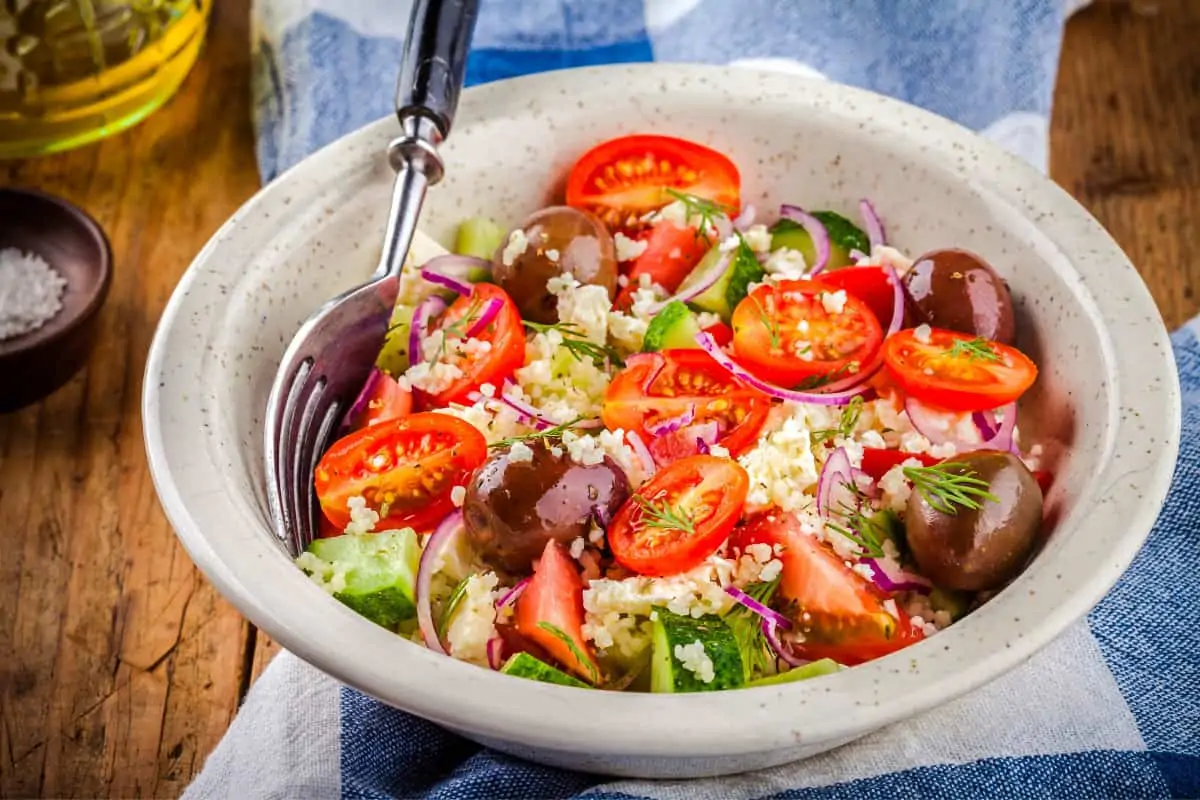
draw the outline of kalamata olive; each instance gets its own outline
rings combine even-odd
[[[980,336],[986,339],[1012,345],[1015,339],[1015,327],[1011,295],[1005,283],[982,258],[965,250],[948,249],[930,252],[918,258],[903,279],[907,293],[912,299],[918,320],[934,327]]]
[[[527,444],[532,453],[532,459],[514,458],[510,449],[493,454],[476,473],[468,485],[464,505],[464,516],[467,535],[484,561],[495,568],[513,575],[528,574],[550,538],[569,546],[578,537],[588,535],[596,508],[604,519],[610,518],[625,501],[629,493],[628,480],[622,469],[610,457],[595,465],[577,464],[561,447],[557,456],[542,439]]]
[[[974,509],[952,504],[955,514],[939,509],[915,489],[910,497],[906,514],[907,541],[920,571],[940,587],[965,591],[976,591],[1001,587],[1018,573],[1034,545],[1043,515],[1043,494],[1034,476],[1018,458],[1009,452],[982,450],[956,456],[952,463],[965,465],[962,474],[968,470],[988,485],[987,491],[997,499],[976,498],[981,507]]]
[[[565,206],[557,206],[540,210],[525,220],[516,239],[511,232],[495,256],[494,279],[513,299],[524,319],[547,324],[557,322],[557,299],[547,288],[547,280],[568,272],[581,283],[603,286],[612,300],[616,292],[617,265],[614,239],[603,224],[592,214]]]

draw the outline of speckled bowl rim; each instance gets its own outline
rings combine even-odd
[[[811,682],[710,694],[654,695],[583,691],[515,679],[435,654],[395,636],[320,594],[281,554],[265,530],[251,542],[230,530],[237,523],[261,528],[240,505],[220,496],[216,464],[194,473],[181,454],[172,454],[163,424],[159,380],[171,358],[170,331],[188,314],[196,314],[212,289],[201,280],[214,247],[254,226],[280,224],[266,214],[295,201],[339,164],[339,155],[395,126],[388,118],[347,136],[299,164],[249,201],[217,234],[185,274],[164,312],[148,358],[143,403],[146,446],[155,486],[167,515],[195,563],[251,621],[297,655],[349,685],[398,707],[476,735],[552,751],[654,757],[702,757],[782,751],[816,743],[837,743],[944,703],[996,678],[1026,660],[1088,612],[1117,580],[1143,543],[1165,499],[1178,449],[1180,417],[1178,380],[1168,337],[1152,299],[1133,266],[1100,225],[1066,193],[1028,165],[954,123],[917,108],[862,90],[793,76],[716,67],[662,64],[600,67],[541,74],[469,89],[462,98],[461,125],[486,116],[489,102],[584,93],[592,86],[619,83],[632,95],[705,84],[714,96],[745,96],[756,102],[820,103],[887,135],[954,149],[963,180],[980,182],[1053,240],[1074,267],[1057,268],[1084,314],[1108,321],[1105,349],[1111,405],[1103,461],[1086,497],[1094,504],[1081,521],[1094,547],[1051,547],[1003,593],[976,613],[931,640],[877,661]],[[202,504],[227,504],[230,525],[202,530],[191,512]],[[1153,394],[1142,390],[1153,381],[1162,388]],[[1153,452],[1142,444],[1150,438],[1160,444]]]

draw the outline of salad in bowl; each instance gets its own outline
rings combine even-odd
[[[368,619],[436,652],[510,675],[583,688],[662,692],[712,691],[809,679],[891,654],[934,635],[980,605],[1020,573],[1040,543],[1048,474],[1040,469],[1040,446],[1020,439],[1017,400],[1037,381],[1037,366],[1015,346],[1019,334],[1008,287],[982,256],[952,247],[910,257],[887,243],[884,224],[868,199],[851,215],[784,204],[768,213],[742,201],[738,167],[724,155],[680,138],[637,134],[603,142],[581,156],[568,174],[564,197],[520,220],[465,219],[454,248],[406,268],[393,321],[375,367],[313,476],[322,515],[322,533],[295,562],[331,595]]]

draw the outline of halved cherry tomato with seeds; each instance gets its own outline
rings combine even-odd
[[[655,452],[659,447],[657,439],[648,429],[693,412],[690,426],[712,420],[717,423],[718,433],[717,442],[735,456],[754,445],[771,406],[771,398],[734,378],[702,350],[670,349],[655,353],[638,354],[627,359],[625,368],[614,377],[607,388],[601,415],[607,428],[639,433],[657,459],[668,454]],[[686,454],[694,454],[697,450],[693,447]]]
[[[676,574],[693,568],[714,552],[724,542],[740,517],[749,488],[749,476],[736,461],[707,455],[696,455],[677,461],[657,473],[637,490],[615,515],[607,531],[608,542],[617,563],[639,574],[657,576]]]
[[[705,255],[711,243],[691,227],[681,227],[669,222],[660,222],[643,235],[648,247],[634,262],[628,273],[630,290],[637,288],[641,275],[648,275],[653,283],[660,285],[669,292],[674,292]]]
[[[927,337],[918,339],[914,329],[907,329],[889,337],[883,348],[884,363],[901,390],[920,401],[952,411],[982,411],[1001,407],[1019,398],[1037,379],[1037,367],[1027,356],[1012,347],[965,334],[941,329],[932,329]]]
[[[462,402],[483,383],[498,385],[525,362],[525,334],[519,311],[512,300],[504,290],[492,284],[476,283],[470,296],[461,296],[447,309],[437,325],[449,338],[463,339],[475,321],[479,321],[490,300],[499,300],[502,304],[500,310],[487,326],[471,338],[488,343],[486,350],[424,354],[428,357],[454,364],[463,372],[463,376],[435,396],[421,394],[425,407],[443,407],[453,402]]]
[[[583,154],[571,170],[566,185],[566,201],[568,205],[595,213],[614,231],[636,232],[646,226],[641,217],[673,201],[665,189],[673,189],[707,199],[736,211],[740,208],[740,177],[736,166],[721,153],[698,144],[678,138],[655,135],[632,135],[606,141]]]
[[[343,530],[350,521],[349,499],[361,495],[369,507],[381,515],[376,530],[412,527],[420,531],[429,529],[454,509],[450,493],[454,486],[465,484],[468,476],[486,460],[487,444],[482,434],[471,424],[447,414],[427,412],[380,422],[341,438],[322,456],[315,471],[314,485],[322,511],[335,528]]]
[[[846,377],[867,366],[876,355],[882,338],[880,324],[868,306],[860,299],[847,293],[843,303],[837,289],[819,280],[783,280],[774,285],[761,285],[737,305],[732,317],[734,351],[740,364],[759,377],[789,388],[815,376],[837,375]]]
[[[802,530],[799,519],[791,512],[769,512],[755,517],[731,536],[731,545],[735,552],[743,552],[748,545],[760,543],[779,545],[779,558],[783,565],[777,599],[773,604],[789,613],[803,639],[795,644],[797,652],[810,659],[827,657],[846,665],[858,664],[900,649],[921,640],[923,636],[900,608],[894,616],[885,603],[887,599],[875,585],[849,568],[830,546]]]

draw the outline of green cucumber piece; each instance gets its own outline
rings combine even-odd
[[[692,307],[717,314],[727,322],[731,319],[734,308],[747,296],[749,284],[760,282],[764,279],[765,273],[756,256],[743,239],[732,253],[731,263],[721,278],[705,291],[690,301]],[[711,248],[679,287],[679,292],[683,293],[703,279],[723,256],[718,245]]]
[[[491,261],[504,242],[507,230],[490,219],[482,217],[473,217],[465,220],[459,225],[454,246],[454,252],[460,255],[471,256]],[[467,276],[474,282],[487,279],[491,275],[485,275],[481,277]]]
[[[661,693],[712,691],[740,687],[745,681],[743,661],[734,635],[723,619],[715,615],[707,615],[697,618],[675,614],[662,607],[656,607],[652,626],[651,691]],[[711,682],[702,682],[691,670],[685,669],[675,654],[675,646],[690,646],[699,641],[713,665],[714,676]]]
[[[701,330],[695,315],[682,301],[671,301],[650,321],[645,334],[643,348],[643,352],[655,352],[666,349],[694,349],[699,347],[695,340]]]
[[[826,228],[830,241],[830,252],[826,269],[837,269],[854,263],[850,256],[851,250],[858,250],[864,253],[870,253],[870,243],[865,233],[846,218],[832,211],[817,211],[812,213]],[[785,247],[801,252],[810,268],[816,261],[816,253],[810,236],[801,224],[790,219],[784,218],[777,221],[769,230],[772,235],[771,250],[777,250]]]
[[[394,630],[401,623],[415,616],[414,587],[420,552],[417,536],[411,528],[364,534],[350,534],[314,540],[296,562],[309,574],[318,574],[327,586],[336,574],[344,576],[345,586],[332,594],[335,598],[363,616],[384,627]]]
[[[394,377],[402,375],[411,364],[408,351],[410,333],[415,310],[413,306],[398,303],[394,308],[376,364],[378,368]]]
[[[591,688],[587,684],[525,652],[519,652],[510,657],[504,664],[500,671],[509,675],[553,684],[583,688]]]
[[[802,666],[796,667],[784,672],[750,681],[744,685],[744,688],[751,688],[761,686],[767,686],[783,684],[805,680],[837,672],[843,667],[831,659],[824,658]]]

